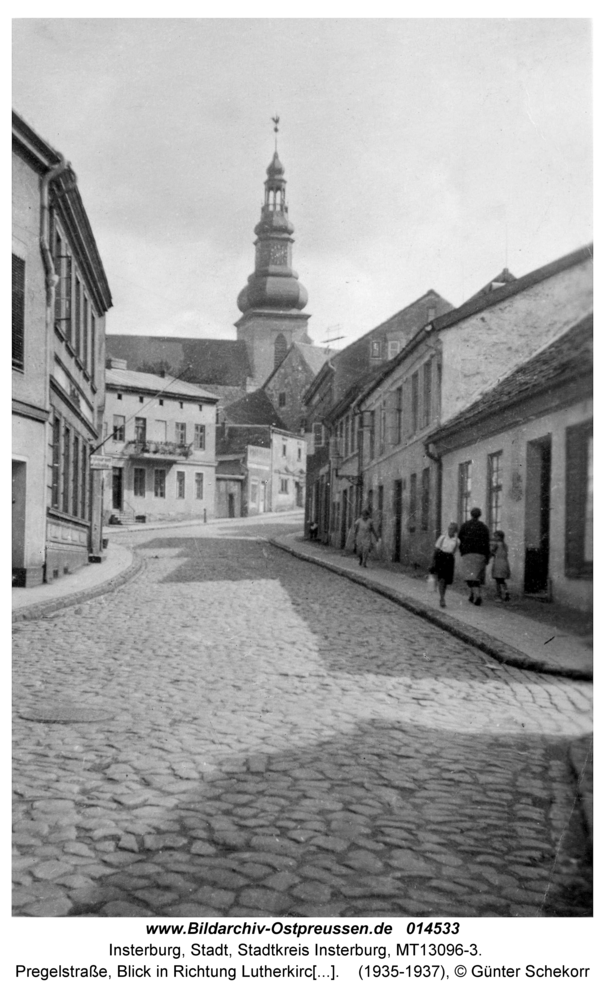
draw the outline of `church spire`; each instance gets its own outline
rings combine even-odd
[[[261,218],[254,231],[256,235],[255,271],[249,276],[247,285],[239,294],[237,302],[239,308],[245,315],[250,309],[259,310],[299,311],[304,309],[308,298],[306,290],[298,280],[298,274],[292,269],[292,249],[294,228],[288,218],[285,172],[277,151],[277,135],[279,127],[279,116],[275,115],[272,119],[276,136],[274,154],[266,172],[264,204],[261,209]]]

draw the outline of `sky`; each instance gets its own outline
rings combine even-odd
[[[340,335],[343,347],[432,288],[458,306],[506,266],[518,277],[592,241],[591,25],[587,19],[45,19],[27,18],[13,21],[13,106],[37,132],[73,164],[115,302],[107,317],[107,333],[234,338],[238,296],[254,266],[253,229],[259,219],[266,168],[274,151],[271,116],[280,114],[279,154],[286,170],[290,218],[295,228],[294,266],[309,293],[310,335],[318,343]]]

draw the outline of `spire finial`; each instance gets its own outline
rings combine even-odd
[[[279,131],[279,126],[280,118],[277,114],[271,119],[274,124],[274,129],[273,129],[276,134],[275,139],[275,150],[277,153],[277,134]]]

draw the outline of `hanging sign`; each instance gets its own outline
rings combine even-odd
[[[91,470],[110,470],[112,467],[112,460],[111,456],[95,454],[90,454],[90,466]]]

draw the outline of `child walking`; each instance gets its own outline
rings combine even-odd
[[[492,576],[496,584],[497,596],[500,600],[509,601],[510,597],[506,581],[510,578],[511,573],[508,558],[508,548],[505,542],[505,533],[499,530],[494,532],[491,548],[491,554],[493,558],[492,571]]]

